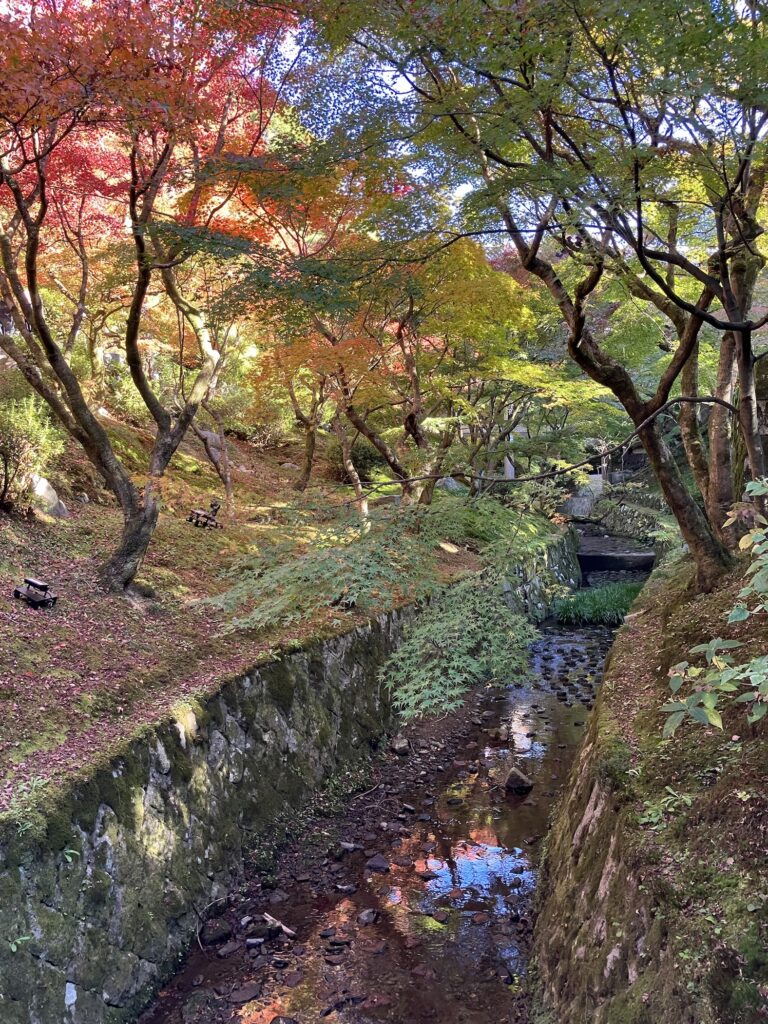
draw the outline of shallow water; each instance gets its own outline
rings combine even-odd
[[[378,790],[337,817],[340,834],[362,849],[317,860],[311,843],[286,855],[276,890],[252,891],[229,917],[234,923],[234,950],[222,958],[220,945],[197,950],[141,1022],[145,1024],[214,1024],[233,1021],[269,1024],[277,1018],[309,1024],[326,1019],[357,1024],[383,1020],[407,1024],[439,1020],[470,1024],[526,1021],[525,999],[521,996],[531,937],[531,898],[536,887],[539,851],[551,811],[579,743],[612,636],[607,628],[568,629],[545,627],[531,654],[532,676],[503,690],[489,690],[471,710],[471,720],[453,737],[422,740],[408,759],[394,759]],[[502,784],[512,764],[520,768],[534,784],[528,797],[510,797]],[[274,935],[257,944],[264,910],[296,931],[296,938]],[[367,861],[377,853],[385,857],[385,872],[367,869]],[[238,925],[244,907],[246,924]]]

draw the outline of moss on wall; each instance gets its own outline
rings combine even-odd
[[[317,639],[224,685],[206,704],[180,704],[173,719],[147,729],[87,779],[52,802],[29,808],[26,820],[6,824],[0,838],[0,1020],[5,1024],[124,1024],[135,1019],[164,979],[173,972],[199,927],[199,911],[235,887],[245,856],[295,806],[343,767],[346,773],[365,761],[392,723],[388,695],[378,681],[378,669],[399,641],[404,620],[414,613],[408,609],[386,615],[346,635]],[[579,578],[573,536],[554,536],[549,549],[522,563],[510,581],[508,597],[519,609],[541,618],[553,588]]]
[[[726,730],[683,729],[672,741],[662,741],[660,706],[668,694],[667,671],[695,644],[724,628],[723,611],[739,584],[738,575],[716,594],[696,596],[690,589],[691,569],[683,562],[656,572],[617,636],[599,698],[549,836],[540,882],[534,972],[538,1020],[586,1024],[758,1024],[768,1010],[768,894],[764,897],[768,802],[766,770],[768,743],[764,729],[742,737],[744,722],[726,720]]]
[[[180,708],[176,719],[149,730],[53,806],[35,809],[35,828],[7,829],[0,845],[0,1020],[30,1024],[120,1022],[134,1019],[158,983],[171,971],[199,927],[197,909],[231,889],[240,871],[250,829],[266,829],[287,806],[294,806],[341,765],[367,756],[390,725],[390,704],[376,681],[377,668],[397,643],[406,611],[385,616],[345,636],[317,643],[226,684],[204,709]]]

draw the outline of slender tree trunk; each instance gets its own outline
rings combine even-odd
[[[408,479],[409,474],[395,452],[378,433],[371,428],[353,405],[350,403],[345,406],[344,411],[347,418],[359,433],[368,439],[371,443],[382,455],[401,485],[403,502],[409,502],[413,496],[413,486]]]
[[[731,430],[731,414],[725,407],[713,405],[708,428],[709,454],[709,464],[708,468],[709,484],[706,500],[707,513],[710,521],[729,548],[735,547],[736,539],[733,529],[724,529],[725,520],[734,500]],[[715,396],[732,403],[736,376],[735,353],[735,339],[732,332],[726,332],[721,340]]]
[[[751,331],[741,331],[736,333],[736,358],[739,388],[739,422],[746,449],[751,479],[758,479],[766,476],[765,457],[759,431],[754,366],[754,354],[752,348]]]
[[[709,488],[709,469],[706,452],[698,420],[698,406],[693,403],[682,403],[679,415],[679,423],[684,451],[698,488],[706,505]],[[694,398],[698,397],[699,355],[699,345],[697,341],[692,352],[681,373],[681,395]]]
[[[217,418],[217,427],[220,444],[220,466],[218,471],[225,490],[225,510],[228,520],[234,523],[236,516],[234,491],[228,445],[222,420]]]
[[[348,435],[338,415],[334,421],[334,430],[339,441],[345,473],[352,485],[356,498],[356,504],[364,529],[369,529],[369,509],[368,500],[359,475],[352,459],[352,450]]]
[[[225,513],[229,521],[234,522],[236,517],[235,513],[234,492],[228,448],[223,424],[220,417],[210,409],[206,409],[212,417],[216,425],[217,446],[213,445],[207,433],[193,420],[191,425],[194,432],[202,444],[207,457],[224,488],[225,498]]]
[[[757,277],[766,260],[750,244],[756,236],[752,219],[747,216],[737,220],[734,214],[727,225],[731,243],[736,248],[727,270],[723,269],[725,299],[724,303],[725,311],[731,322],[744,322],[751,310]],[[755,361],[751,329],[734,332],[737,375],[739,394],[738,398],[739,424],[747,456],[749,472],[753,480],[766,476],[766,461],[759,429],[755,377]],[[748,203],[755,213],[765,179],[765,167],[753,168],[755,175],[749,190]],[[765,504],[758,501],[757,506]]]
[[[738,419],[734,416],[733,439],[731,457],[734,501],[739,501],[743,499],[749,470],[749,460],[743,431],[738,423]],[[738,404],[738,387],[735,392],[737,406]]]
[[[293,485],[293,489],[299,492],[303,492],[308,485],[313,468],[316,445],[316,441],[317,427],[315,422],[311,421],[307,421],[304,425],[304,447],[303,464],[298,478]]]

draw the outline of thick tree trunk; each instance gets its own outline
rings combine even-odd
[[[120,543],[103,569],[102,575],[107,588],[114,591],[123,591],[131,585],[143,562],[156,527],[159,514],[159,503],[151,492],[148,501],[145,493],[145,500],[125,515]]]
[[[659,425],[655,422],[640,431],[640,437],[664,496],[679,525],[681,533],[691,552],[696,564],[698,589],[706,592],[710,591],[722,573],[730,567],[731,559],[721,542],[713,534],[704,514],[687,489],[674,460],[661,435]]]

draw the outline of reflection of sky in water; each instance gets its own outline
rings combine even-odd
[[[232,1010],[241,1024],[268,1024],[277,1017],[320,1021],[341,991],[379,993],[388,998],[386,1017],[369,1016],[363,1008],[346,1008],[329,1015],[332,1020],[442,1021],[481,1024],[510,1018],[508,1000],[515,992],[508,973],[520,977],[526,973],[527,944],[518,945],[526,927],[518,919],[527,916],[536,881],[540,842],[545,832],[556,790],[565,780],[575,745],[581,740],[591,697],[589,681],[597,676],[610,640],[610,630],[574,630],[565,638],[545,625],[532,653],[532,677],[491,693],[463,750],[448,747],[442,762],[444,777],[417,779],[397,791],[398,798],[430,814],[398,815],[403,827],[388,835],[391,869],[386,875],[363,872],[364,858],[344,859],[342,881],[356,882],[357,892],[344,899],[304,890],[279,910],[286,922],[313,920],[314,936],[297,965],[305,980],[293,987],[267,985],[259,1010]],[[503,783],[515,764],[535,783],[529,797],[510,796]],[[355,939],[342,956],[318,934],[330,926]],[[361,926],[359,912],[374,907],[382,912],[373,926]],[[203,966],[207,978],[228,970],[224,961]],[[178,1008],[175,1017],[162,1016],[154,1024],[177,1024]],[[434,871],[433,880],[419,876]],[[380,846],[370,837],[371,848]]]
[[[565,708],[546,683],[559,671],[584,679],[588,674],[584,661],[596,656],[578,644],[559,645],[550,638],[542,649],[534,652],[534,667],[543,685],[538,688],[510,688],[499,705],[497,722],[508,730],[509,742],[501,746],[482,743],[478,750],[457,756],[467,762],[464,774],[447,785],[434,804],[440,822],[405,839],[402,850],[414,858],[417,871],[433,871],[437,877],[424,882],[407,869],[400,878],[383,883],[386,901],[401,932],[428,935],[430,943],[442,943],[448,958],[499,957],[513,973],[525,973],[525,963],[516,943],[514,917],[518,901],[525,905],[536,884],[537,840],[544,831],[551,806],[553,779],[560,777],[563,748],[572,748],[582,735],[576,723],[585,720],[585,710],[577,703]],[[506,797],[499,790],[511,765],[519,764],[535,783],[530,799]],[[495,925],[476,923],[473,919],[478,912],[491,914]],[[429,915],[436,914],[443,923],[437,924]],[[544,650],[553,656],[542,661]],[[481,766],[470,764],[476,758]]]
[[[464,895],[451,901],[453,905],[460,908],[468,903],[472,903],[472,910],[485,909],[503,914],[509,911],[508,900],[510,891],[523,893],[531,889],[534,883],[534,873],[520,850],[507,850],[502,847],[476,843],[460,843],[452,846],[450,859],[446,862],[429,858],[426,866],[439,877],[428,882],[420,904],[420,909],[431,910],[446,895],[454,889],[461,888]]]

